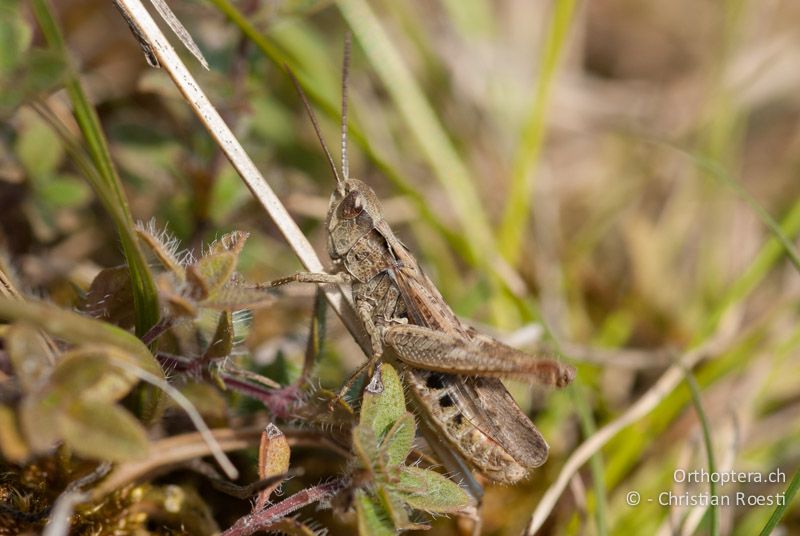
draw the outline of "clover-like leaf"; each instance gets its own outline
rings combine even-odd
[[[23,399],[18,408],[18,415],[20,428],[27,443],[34,453],[45,453],[52,449],[55,443],[63,438],[58,425],[58,416],[65,403],[58,393],[48,392],[39,394],[29,395]]]
[[[378,440],[382,439],[394,423],[406,413],[404,393],[400,379],[395,369],[387,363],[382,363],[376,370],[366,388],[363,396],[359,426],[370,426]]]
[[[195,264],[187,267],[187,281],[192,286],[191,297],[199,301],[211,297],[229,281],[234,273],[237,261],[237,255],[227,252],[206,255]]]
[[[385,486],[380,486],[376,491],[376,497],[380,502],[384,511],[388,513],[396,530],[400,531],[405,530],[426,530],[431,527],[425,524],[412,522],[409,517],[405,504],[404,497]]]
[[[283,432],[273,423],[269,423],[262,434],[259,450],[259,457],[258,466],[259,478],[264,479],[286,473],[289,469],[289,465],[291,452],[289,444]],[[262,505],[266,505],[270,496],[281,484],[277,483],[264,489],[260,492],[257,500],[257,504]]]
[[[104,320],[125,329],[131,328],[135,323],[135,311],[133,303],[133,294],[129,269],[125,266],[118,266],[101,270],[93,280],[87,293],[83,309],[87,313],[96,318]]]
[[[208,347],[204,355],[205,359],[221,358],[229,355],[233,347],[234,331],[231,314],[224,310],[220,315],[217,323],[217,327],[211,342]]]
[[[276,294],[273,289],[244,285],[230,285],[218,289],[201,302],[202,307],[210,308],[215,310],[232,311],[262,307],[270,304],[274,302]]]
[[[402,467],[399,482],[393,486],[393,490],[401,494],[405,502],[412,508],[431,512],[444,513],[452,513],[460,511],[474,505],[474,500],[465,490],[449,479],[442,475],[433,471],[416,467]]]
[[[20,463],[30,456],[30,452],[28,446],[22,436],[18,422],[17,415],[11,407],[4,405],[0,405],[0,453],[4,459],[16,463]]]
[[[386,434],[382,444],[382,450],[389,466],[399,465],[404,462],[412,448],[414,439],[416,432],[416,426],[413,415],[406,411],[393,425]]]
[[[97,401],[76,400],[69,404],[63,413],[58,416],[59,427],[66,443],[78,454],[90,458],[114,461],[123,461],[147,457],[149,446],[146,433],[139,421],[130,413],[119,406]]]
[[[13,47],[6,47],[10,41],[6,38],[0,50],[0,63],[4,63],[3,57],[8,60],[12,55],[16,64],[14,69],[0,76],[0,117],[6,117],[19,109],[19,105],[37,95],[45,94],[62,84],[67,69],[63,58],[55,51],[36,48],[29,50],[23,54],[8,51]],[[5,32],[0,28],[0,36]]]
[[[23,9],[24,5],[20,2],[4,2],[0,8],[0,33],[3,37],[4,46],[0,52],[0,74],[3,78],[19,64],[23,58],[23,54],[30,46],[32,39],[32,31],[30,25],[26,23]]]
[[[57,135],[41,117],[27,112],[21,115],[19,127],[15,145],[16,156],[30,178],[33,187],[37,190],[52,179],[57,166],[62,161],[64,154],[64,146],[60,143]]]
[[[357,490],[355,497],[355,501],[358,525],[358,531],[361,536],[395,536],[396,530],[389,513],[385,511],[379,500],[367,494],[361,490]]]
[[[4,337],[5,348],[13,365],[16,376],[25,392],[31,392],[42,382],[52,367],[52,359],[50,351],[46,344],[45,340],[39,330],[27,323],[16,323],[9,327]]]
[[[380,452],[378,446],[379,442],[371,426],[368,424],[361,423],[353,429],[352,438],[352,448],[362,468],[369,468],[373,473],[376,468],[380,468],[382,464],[379,458]]]
[[[233,253],[237,258],[241,252],[245,243],[249,236],[248,232],[235,230],[222,236],[209,245],[207,254],[212,255],[227,252]]]
[[[201,415],[208,421],[210,426],[216,426],[214,423],[223,424],[228,414],[228,408],[227,401],[218,388],[208,383],[192,381],[189,381],[180,387],[180,391],[190,402]]]
[[[88,341],[99,344],[105,344],[123,351],[133,364],[162,379],[163,372],[158,362],[144,343],[131,333],[105,322],[89,318],[44,302],[25,301],[0,297],[0,318],[11,320],[22,320],[34,325],[53,335],[73,344],[84,344]]]
[[[86,205],[91,199],[91,190],[88,184],[78,178],[68,174],[63,174],[50,177],[37,188],[37,194],[45,206],[50,207],[54,210],[61,208],[80,208]]]
[[[86,400],[95,400],[105,402],[114,402],[125,396],[138,380],[115,366],[113,360],[118,359],[134,363],[126,354],[108,346],[100,345],[78,348],[66,353],[61,357],[50,378],[49,389],[57,390],[63,399],[80,398]]]

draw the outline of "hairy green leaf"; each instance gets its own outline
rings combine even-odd
[[[250,286],[227,286],[218,289],[206,299],[199,303],[199,306],[215,310],[232,311],[261,307],[273,303],[275,299],[275,292],[273,289],[261,288]]]
[[[386,512],[378,500],[360,490],[356,492],[355,499],[359,536],[395,536],[396,530],[388,512]]]
[[[408,505],[415,509],[441,513],[451,513],[460,511],[475,504],[473,498],[462,488],[444,476],[433,471],[416,467],[404,467],[401,472],[399,483],[393,489],[401,494]]]
[[[146,458],[149,447],[146,433],[140,422],[127,411],[116,405],[110,405],[104,402],[79,400],[71,403],[59,417],[59,427],[67,444],[78,454],[90,458],[113,461],[122,461]]]
[[[35,325],[54,336],[73,344],[83,344],[90,341],[115,347],[124,352],[137,366],[163,379],[163,372],[158,362],[143,343],[138,338],[126,331],[102,321],[91,319],[44,302],[24,301],[0,297],[0,318],[8,320],[22,320]]]
[[[16,323],[9,327],[4,338],[4,345],[22,389],[26,392],[31,392],[39,385],[52,367],[52,361],[49,350],[40,332],[34,327],[27,323]]]
[[[118,266],[101,270],[93,280],[87,293],[83,309],[87,313],[96,318],[101,319],[125,329],[133,327],[135,320],[133,304],[133,295],[129,271],[126,266]]]
[[[405,460],[412,448],[416,430],[416,426],[413,415],[407,412],[398,419],[387,433],[383,441],[382,448],[386,458],[388,466],[401,465]]]
[[[29,449],[21,434],[17,415],[11,407],[0,404],[0,455],[7,460],[16,463],[20,463],[29,457],[30,453]]]
[[[57,391],[60,397],[66,400],[73,398],[79,398],[85,400],[93,400],[110,403],[119,400],[129,392],[137,380],[114,366],[111,360],[117,356],[121,356],[124,360],[133,361],[123,353],[114,351],[112,347],[97,346],[76,349],[63,355],[60,359],[51,376],[49,388]]]
[[[180,391],[190,402],[204,418],[208,420],[211,427],[213,422],[223,422],[227,416],[228,412],[228,402],[216,386],[204,382],[190,381],[180,387]]]
[[[231,352],[233,345],[234,332],[231,315],[228,311],[224,311],[220,314],[215,333],[211,342],[204,355],[206,359],[220,358],[228,356]]]
[[[382,439],[394,423],[406,413],[404,393],[400,379],[395,369],[386,362],[379,366],[365,390],[362,402],[360,421],[359,426],[370,426],[378,440]]]
[[[36,453],[45,453],[52,449],[55,443],[62,438],[58,425],[58,416],[63,406],[63,402],[57,393],[47,392],[42,394],[30,395],[23,399],[18,409],[18,416],[21,430],[30,448]]]
[[[398,531],[409,530],[425,530],[430,528],[428,525],[411,521],[405,505],[406,502],[401,494],[395,493],[385,486],[380,486],[376,492],[376,496],[385,511],[389,514],[394,526]]]
[[[352,448],[359,460],[361,466],[373,470],[380,465],[378,444],[378,440],[372,428],[369,424],[360,423],[359,425],[353,428],[352,439]]]
[[[234,273],[238,256],[232,253],[223,252],[209,255],[202,258],[195,264],[187,267],[187,280],[192,286],[192,297],[198,300],[202,300],[213,295],[229,282]]]

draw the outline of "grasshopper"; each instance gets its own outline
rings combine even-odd
[[[349,177],[347,158],[347,86],[349,55],[349,38],[345,45],[342,90],[342,170],[340,174],[324,141],[314,113],[297,80],[289,73],[303,101],[336,180],[327,215],[328,251],[334,269],[329,273],[302,272],[270,283],[273,287],[293,282],[323,284],[349,284],[357,316],[370,339],[372,355],[350,380],[385,357],[396,362],[404,372],[404,379],[428,429],[453,448],[478,471],[493,481],[511,484],[525,478],[529,470],[544,463],[548,454],[548,445],[536,427],[520,409],[498,377],[510,377],[548,386],[565,387],[575,378],[575,368],[555,360],[529,355],[482,334],[461,322],[406,247],[396,236],[384,218],[378,197],[366,183]]]

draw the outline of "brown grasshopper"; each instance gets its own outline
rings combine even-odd
[[[453,312],[407,248],[400,241],[384,219],[380,203],[374,191],[362,181],[349,178],[346,154],[347,111],[347,83],[349,56],[349,39],[345,46],[342,91],[342,176],[338,171],[323,139],[314,113],[297,81],[292,77],[311,119],[336,180],[327,215],[328,251],[334,266],[333,273],[300,273],[272,282],[272,287],[295,281],[322,284],[349,284],[356,312],[371,341],[372,353],[368,362],[356,375],[385,356],[397,362],[404,371],[404,378],[429,430],[433,431],[481,473],[492,480],[511,484],[524,478],[529,470],[545,463],[549,447],[534,425],[519,408],[498,377],[511,377],[550,386],[564,387],[574,379],[576,369],[555,360],[535,357],[510,347],[463,324]]]

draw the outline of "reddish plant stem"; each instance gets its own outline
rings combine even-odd
[[[227,387],[244,395],[262,402],[276,418],[288,418],[290,415],[290,409],[300,401],[302,397],[300,389],[296,386],[292,385],[279,389],[272,389],[267,387],[255,385],[245,380],[241,380],[223,372],[220,376]]]
[[[169,329],[174,324],[174,317],[167,317],[162,319],[148,330],[141,338],[142,342],[148,346]]]
[[[259,531],[269,530],[270,526],[290,514],[306,506],[327,498],[344,488],[347,483],[347,479],[342,477],[325,484],[321,484],[305,489],[266,509],[253,512],[241,518],[220,536],[247,536]]]

